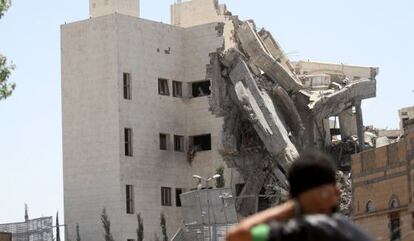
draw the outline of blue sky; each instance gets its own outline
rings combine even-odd
[[[12,221],[22,221],[24,213],[24,203],[28,203],[30,215],[34,217],[54,215],[58,209],[63,215],[63,201],[60,80],[60,25],[66,22],[71,22],[88,18],[88,0],[42,0],[32,1],[14,0],[12,8],[0,21],[0,53],[5,55],[18,66],[10,80],[17,83],[17,89],[11,98],[0,103],[0,223]],[[373,124],[379,127],[398,127],[397,109],[414,104],[414,85],[411,72],[414,68],[413,58],[414,54],[414,1],[410,0],[311,0],[258,0],[252,1],[222,0],[234,14],[238,15],[243,19],[254,19],[259,27],[265,27],[277,38],[293,60],[304,59],[380,67],[380,74],[378,78],[378,97],[364,102],[363,108],[365,124]],[[173,0],[141,0],[141,17],[157,21],[169,23],[169,6]]]

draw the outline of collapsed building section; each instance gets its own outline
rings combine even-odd
[[[268,31],[263,29],[258,32],[253,21],[241,21],[236,17],[228,16],[232,20],[221,26],[220,33],[227,32],[230,27],[232,35],[216,53],[211,53],[211,62],[208,68],[208,78],[212,80],[210,104],[211,110],[217,116],[224,117],[223,134],[223,149],[221,153],[228,166],[236,168],[246,181],[240,196],[248,197],[258,195],[271,188],[287,189],[286,172],[293,161],[306,149],[315,148],[329,152],[335,156],[341,169],[347,172],[350,155],[364,149],[366,145],[365,140],[361,104],[362,100],[376,96],[376,78],[379,68],[362,67],[337,64],[329,64],[310,62],[302,62],[292,63],[283,51],[279,44]],[[254,212],[254,203],[247,198],[239,198],[237,204],[240,215],[248,215]],[[342,189],[347,189],[344,193],[349,196],[350,184],[345,173],[340,173]],[[342,208],[346,211],[350,205],[350,197],[344,197]]]

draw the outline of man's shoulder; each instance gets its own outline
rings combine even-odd
[[[358,227],[349,221],[349,219],[342,215],[338,214],[330,215],[307,215],[302,217],[289,220],[287,223],[282,223],[276,222],[271,225],[273,232],[271,232],[274,239],[272,240],[286,240],[284,239],[277,239],[276,236],[282,236],[286,238],[291,238],[288,240],[300,240],[304,241],[307,240],[312,241],[316,240],[321,241],[335,240],[340,241],[372,241],[372,238],[366,233]]]

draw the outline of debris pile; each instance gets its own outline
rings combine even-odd
[[[234,41],[229,48],[227,44],[215,53],[210,54],[211,61],[207,68],[208,78],[212,80],[210,103],[210,110],[217,116],[224,118],[223,133],[223,148],[221,154],[229,167],[237,168],[246,183],[240,196],[256,196],[265,188],[271,185],[287,189],[286,172],[293,161],[306,149],[315,148],[334,153],[339,160],[349,161],[349,155],[364,148],[364,141],[360,145],[357,140],[364,140],[364,129],[362,119],[361,100],[376,97],[376,76],[379,70],[372,67],[369,78],[350,79],[344,74],[311,74],[301,73],[285,54],[280,46],[267,30],[257,31],[254,21],[241,21],[236,17],[227,15],[233,26],[218,25],[223,29],[217,31],[222,34],[225,28],[232,28],[230,40]],[[326,124],[330,117],[339,116],[348,112],[354,113],[355,124],[347,120],[341,123],[343,140],[336,143],[332,142],[329,124],[327,129]],[[254,212],[255,201],[251,199],[239,199],[237,205],[240,214],[245,216]],[[349,126],[356,126],[358,138],[344,135]],[[343,203],[344,209],[349,208],[351,197],[345,197]],[[349,181],[342,181],[343,186],[350,185]]]

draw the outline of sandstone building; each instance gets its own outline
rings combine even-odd
[[[367,230],[378,240],[396,240],[409,241],[414,239],[414,212],[413,191],[414,179],[413,181],[414,149],[414,134],[413,129],[414,120],[404,120],[404,132],[400,141],[374,149],[353,155],[352,160],[353,190],[353,218],[355,222],[363,227]]]
[[[11,233],[0,232],[0,241],[12,241],[12,237]]]

